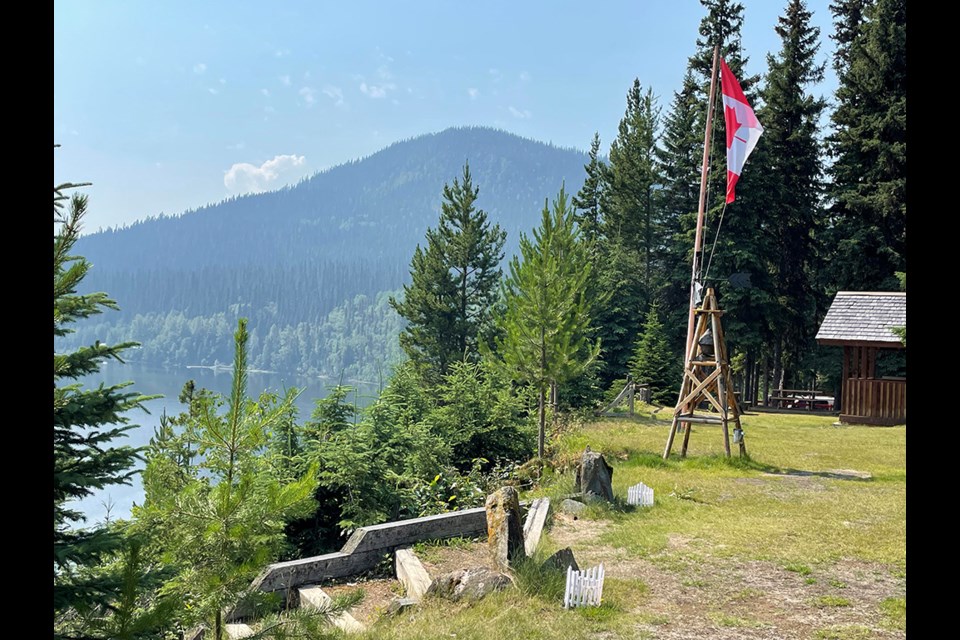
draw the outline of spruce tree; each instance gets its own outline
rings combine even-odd
[[[790,0],[775,29],[783,44],[777,56],[768,55],[768,72],[763,94],[765,105],[758,113],[758,118],[766,124],[763,136],[764,149],[774,161],[765,168],[776,207],[776,216],[771,216],[768,226],[769,237],[776,250],[771,269],[778,309],[774,318],[774,378],[779,380],[781,368],[790,374],[800,369],[805,356],[815,348],[813,338],[825,308],[824,302],[814,289],[814,282],[819,272],[817,243],[822,237],[822,149],[818,133],[819,120],[825,106],[824,100],[809,94],[809,88],[823,79],[823,65],[815,62],[819,46],[819,29],[811,25],[812,15],[802,0]],[[784,384],[800,384],[798,380]]]
[[[657,157],[662,183],[657,195],[667,247],[664,253],[664,272],[667,282],[661,292],[661,309],[669,329],[668,339],[675,352],[683,354],[688,312],[691,259],[699,198],[703,135],[702,106],[693,72],[688,67],[681,89],[675,93],[669,113],[665,116],[663,132],[657,152]]]
[[[878,0],[871,2],[850,0],[831,5],[836,25],[837,52],[834,62],[839,80],[836,96],[837,106],[831,117],[834,130],[828,141],[833,162],[830,166],[830,227],[827,240],[836,250],[829,266],[829,289],[896,289],[895,271],[905,271],[906,226],[906,0]]]
[[[496,224],[490,225],[486,212],[474,206],[480,189],[473,185],[468,163],[463,169],[462,182],[455,178],[452,186],[444,185],[440,219],[436,229],[427,229],[425,250],[417,246],[410,270],[412,283],[404,286],[404,299],[390,298],[390,304],[408,323],[400,338],[401,344],[408,357],[419,365],[425,381],[435,384],[447,374],[452,363],[460,360],[475,361],[478,357],[480,340],[490,323],[490,311],[496,297],[496,287],[502,274],[499,264],[502,258],[506,233]]]
[[[597,273],[595,285],[599,296],[608,301],[596,314],[597,332],[601,339],[603,358],[600,374],[601,383],[605,385],[625,375],[634,340],[640,329],[642,311],[662,281],[662,254],[663,242],[662,225],[655,205],[654,186],[660,182],[655,155],[659,109],[651,89],[643,92],[639,80],[635,79],[627,94],[627,106],[618,128],[618,134],[611,146],[608,165],[602,171],[599,204],[602,215],[595,262]]]
[[[75,193],[69,197],[63,192],[84,185],[63,184],[54,188],[54,321],[53,472],[54,552],[53,598],[55,615],[71,609],[83,614],[107,607],[121,591],[121,579],[89,570],[123,547],[123,538],[119,530],[101,525],[79,528],[86,519],[73,502],[112,485],[128,484],[135,473],[136,449],[116,442],[137,426],[129,424],[128,413],[150,398],[129,390],[131,383],[85,388],[80,381],[84,376],[96,372],[101,364],[110,360],[122,362],[121,353],[137,344],[132,342],[109,345],[98,342],[67,352],[57,352],[57,340],[73,332],[72,324],[118,307],[105,293],[77,294],[78,288],[91,266],[83,257],[72,254],[87,207],[87,196]]]
[[[589,163],[584,166],[586,177],[580,190],[572,199],[572,205],[577,210],[576,219],[584,239],[589,243],[593,243],[598,239],[602,220],[600,204],[603,196],[603,185],[607,179],[605,175],[607,168],[605,163],[599,158],[600,140],[599,133],[595,132],[589,152]]]
[[[503,283],[505,313],[500,317],[501,335],[497,341],[496,353],[513,379],[531,385],[538,393],[538,455],[542,460],[545,450],[546,389],[565,381],[585,370],[599,353],[600,343],[591,339],[591,298],[585,294],[592,270],[587,248],[581,240],[565,191],[562,187],[551,207],[545,202],[539,227],[533,231],[533,240],[522,233],[520,240],[520,256],[514,256],[509,265],[509,272]]]
[[[643,333],[637,342],[631,363],[631,374],[636,382],[649,384],[653,404],[668,405],[675,402],[680,389],[682,373],[681,361],[669,346],[664,326],[659,317],[659,305],[655,303],[650,305],[644,322]]]

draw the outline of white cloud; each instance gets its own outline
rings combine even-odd
[[[532,114],[529,110],[521,110],[517,109],[511,105],[508,108],[509,112],[515,117],[521,119],[526,119],[530,118]]]
[[[316,93],[314,89],[305,86],[299,90],[299,94],[304,100],[308,106],[312,106],[316,102],[315,93]]]
[[[530,80],[530,75],[527,71],[523,71],[519,74],[519,78],[521,82],[526,82]]]
[[[278,58],[290,55],[291,51],[290,49],[279,49],[275,51],[274,56]]]
[[[266,88],[262,88],[261,90],[261,94],[266,97],[270,97],[270,94],[268,89]]]
[[[228,145],[225,147],[229,150],[240,150],[244,148],[245,148],[245,143],[241,141],[237,143]]]
[[[305,161],[305,156],[289,155],[279,155],[257,167],[248,163],[237,163],[233,165],[224,174],[224,185],[230,192],[238,194],[261,192],[280,186],[282,182],[286,182],[298,174],[297,168],[302,166]]]
[[[479,95],[479,90],[476,88],[471,87],[467,89],[467,92],[471,100],[476,100]]]
[[[193,72],[196,74],[202,74],[206,71],[207,67],[207,65],[203,63],[196,63],[193,68]]]
[[[339,87],[331,85],[325,85],[322,90],[324,94],[334,100],[335,106],[345,106],[342,90]]]
[[[285,86],[290,86],[291,84],[291,77],[288,75],[283,75],[278,77],[281,83]]]
[[[217,95],[219,93],[217,89],[212,87],[210,88],[208,88],[208,92],[213,95]]]
[[[227,84],[227,80],[225,78],[221,78],[220,77],[219,82],[221,85],[225,85]]]
[[[379,99],[385,97],[388,91],[395,89],[396,85],[392,83],[385,83],[381,85],[368,85],[362,81],[359,87],[361,92],[371,98]]]
[[[386,80],[392,79],[393,76],[386,65],[381,65],[377,70],[377,74],[381,79]]]

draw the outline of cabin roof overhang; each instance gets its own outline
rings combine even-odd
[[[860,292],[842,291],[837,293],[816,335],[817,344],[826,345],[872,347],[891,349],[901,349],[905,348],[893,329],[906,326],[906,292]]]

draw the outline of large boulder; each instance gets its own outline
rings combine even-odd
[[[583,454],[576,475],[576,480],[578,488],[585,498],[594,497],[602,498],[610,502],[614,500],[612,485],[613,468],[609,465],[600,453],[591,451],[588,447]]]
[[[497,572],[484,567],[473,567],[465,569],[460,569],[440,576],[434,580],[427,591],[427,596],[432,595],[455,601],[463,600],[474,601],[481,599],[489,593],[505,589],[513,584],[512,580],[509,575]]]
[[[489,495],[485,503],[488,533],[488,545],[494,561],[501,570],[508,570],[512,561],[525,555],[523,529],[520,512],[518,491],[513,487],[506,486]]]

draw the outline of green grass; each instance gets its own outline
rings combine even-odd
[[[869,628],[861,625],[849,625],[847,626],[836,626],[818,630],[815,636],[816,640],[868,640],[873,634]]]
[[[844,597],[829,594],[827,595],[822,595],[815,599],[816,606],[821,607],[845,607],[850,606],[851,603],[849,599]]]
[[[678,458],[679,441],[674,443],[674,452],[666,462],[660,458],[669,429],[668,414],[628,420],[608,420],[568,436],[560,445],[562,459],[574,460],[587,444],[604,455],[614,468],[614,493],[624,497],[626,488],[641,481],[655,490],[656,508],[631,512],[606,533],[602,542],[648,557],[666,551],[671,535],[690,539],[718,554],[811,566],[849,556],[905,567],[905,427],[834,427],[832,417],[771,414],[743,416],[749,460],[724,458],[720,428],[696,425],[691,434],[687,459]],[[852,469],[872,474],[869,480],[835,478],[827,474],[836,469]]]
[[[690,438],[687,459],[679,458],[679,439],[668,461],[661,458],[670,424],[670,410],[636,417],[608,419],[569,431],[554,445],[556,466],[545,471],[543,484],[523,498],[549,496],[554,499],[574,492],[572,468],[586,445],[602,453],[614,469],[615,504],[591,503],[579,519],[596,522],[593,537],[572,544],[580,566],[592,566],[598,561],[645,560],[706,597],[726,583],[716,569],[753,561],[796,573],[799,580],[844,590],[846,584],[827,577],[832,564],[842,559],[876,563],[892,579],[905,579],[906,428],[834,427],[832,417],[761,413],[742,417],[749,459],[724,458],[720,428],[695,425]],[[518,589],[492,595],[474,605],[427,599],[415,611],[380,622],[360,638],[398,640],[519,638],[602,637],[606,639],[650,637],[643,625],[679,625],[673,609],[650,609],[659,585],[623,571],[614,579],[608,571],[601,608],[562,609],[563,581],[538,569],[547,553],[567,544],[552,541],[549,529],[544,536],[538,557],[517,567],[515,578]],[[717,612],[705,607],[700,614],[705,624],[732,628],[776,625],[776,619],[760,622],[737,610]],[[857,640],[871,635],[867,620],[810,631],[822,640]],[[877,605],[890,628],[905,629],[905,598],[888,598]],[[626,488],[640,482],[655,489],[655,507],[641,509],[625,505]],[[741,585],[720,597],[747,607],[768,593]],[[851,599],[834,594],[809,599],[797,607],[850,607]],[[871,479],[836,478],[838,468],[870,473]],[[430,554],[430,545],[419,545],[416,552]]]
[[[884,614],[886,623],[895,629],[906,630],[906,598],[887,598],[880,602],[880,611]]]

